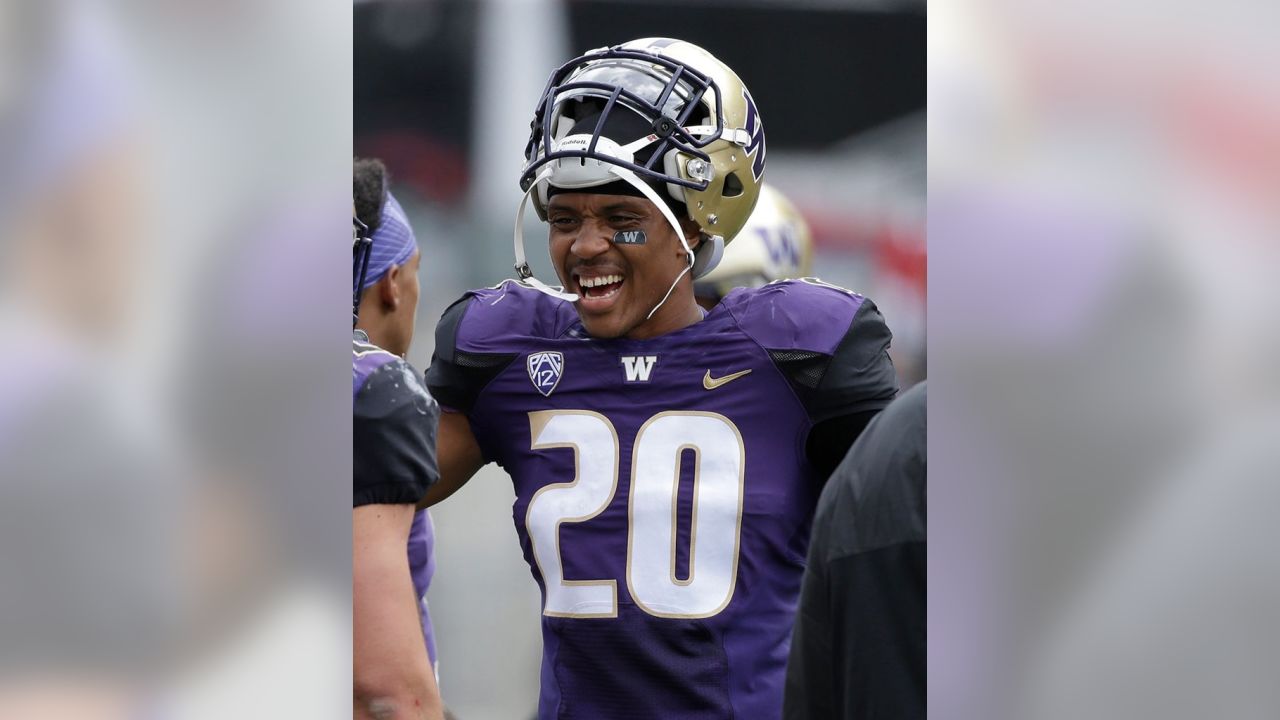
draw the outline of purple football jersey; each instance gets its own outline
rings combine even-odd
[[[370,376],[376,371],[391,363],[401,360],[399,357],[371,343],[364,332],[358,330],[353,333],[353,403],[355,402]]]
[[[428,383],[445,404],[466,412],[486,459],[500,463],[514,478],[513,518],[525,558],[543,594],[543,647],[540,718],[778,718],[781,713],[785,664],[818,483],[804,451],[813,422],[834,414],[816,409],[821,380],[859,325],[853,321],[865,305],[883,327],[872,303],[847,290],[805,282],[787,282],[731,294],[700,322],[659,338],[598,340],[587,337],[573,306],[510,280],[496,288],[476,291],[445,314]],[[846,413],[881,407],[896,393],[896,382],[869,365],[879,384],[832,390]],[[438,346],[452,331],[452,348]],[[455,386],[467,382],[476,386],[469,393]]]
[[[417,372],[404,360],[370,343],[362,332],[357,331],[353,343],[353,400],[356,423],[355,449],[357,497],[372,502],[415,502],[436,475],[434,427],[438,420],[438,408],[420,382]],[[407,546],[410,571],[420,609],[424,642],[433,666],[437,660],[433,629],[426,601],[426,595],[435,569],[433,524],[426,510],[416,512],[411,525]],[[359,432],[361,419],[372,419],[367,432]],[[412,476],[412,482],[393,482],[397,476]],[[422,432],[420,425],[430,426],[429,432]]]
[[[426,597],[435,569],[434,542],[434,527],[427,509],[416,512],[411,528],[408,543],[408,550],[410,570],[419,604],[424,637],[428,656],[433,666],[437,663],[436,647],[433,630]]]

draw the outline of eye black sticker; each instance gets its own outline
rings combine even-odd
[[[632,230],[628,231],[619,231],[615,233],[613,240],[614,244],[641,245],[646,243],[646,235],[644,231],[640,230]]]

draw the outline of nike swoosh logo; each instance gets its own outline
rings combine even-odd
[[[706,390],[712,390],[750,373],[752,369],[748,369],[718,378],[712,378],[710,370],[707,370],[703,380],[703,385]]]

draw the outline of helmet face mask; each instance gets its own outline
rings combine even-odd
[[[736,74],[711,54],[687,42],[662,38],[647,38],[592,51],[554,70],[534,114],[520,186],[545,222],[549,187],[588,189],[622,179],[635,186],[643,183],[681,205],[705,237],[692,270],[697,277],[713,268],[724,246],[744,225],[756,201],[764,169],[765,150],[763,129],[754,102]],[[517,238],[517,268],[523,263],[522,241]],[[662,205],[657,194],[643,192],[650,200]],[[620,124],[628,128],[625,136],[617,136]]]

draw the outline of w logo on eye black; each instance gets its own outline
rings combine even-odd
[[[744,87],[743,96],[747,105],[746,131],[750,137],[750,141],[745,150],[749,156],[754,155],[752,170],[753,176],[757,182],[763,175],[766,159],[766,146],[762,123],[759,116],[756,104],[748,92]]]
[[[527,369],[531,380],[535,388],[545,396],[549,396],[558,384],[562,376],[564,365],[563,357],[560,352],[552,351],[542,351],[529,354],[527,361]]]

